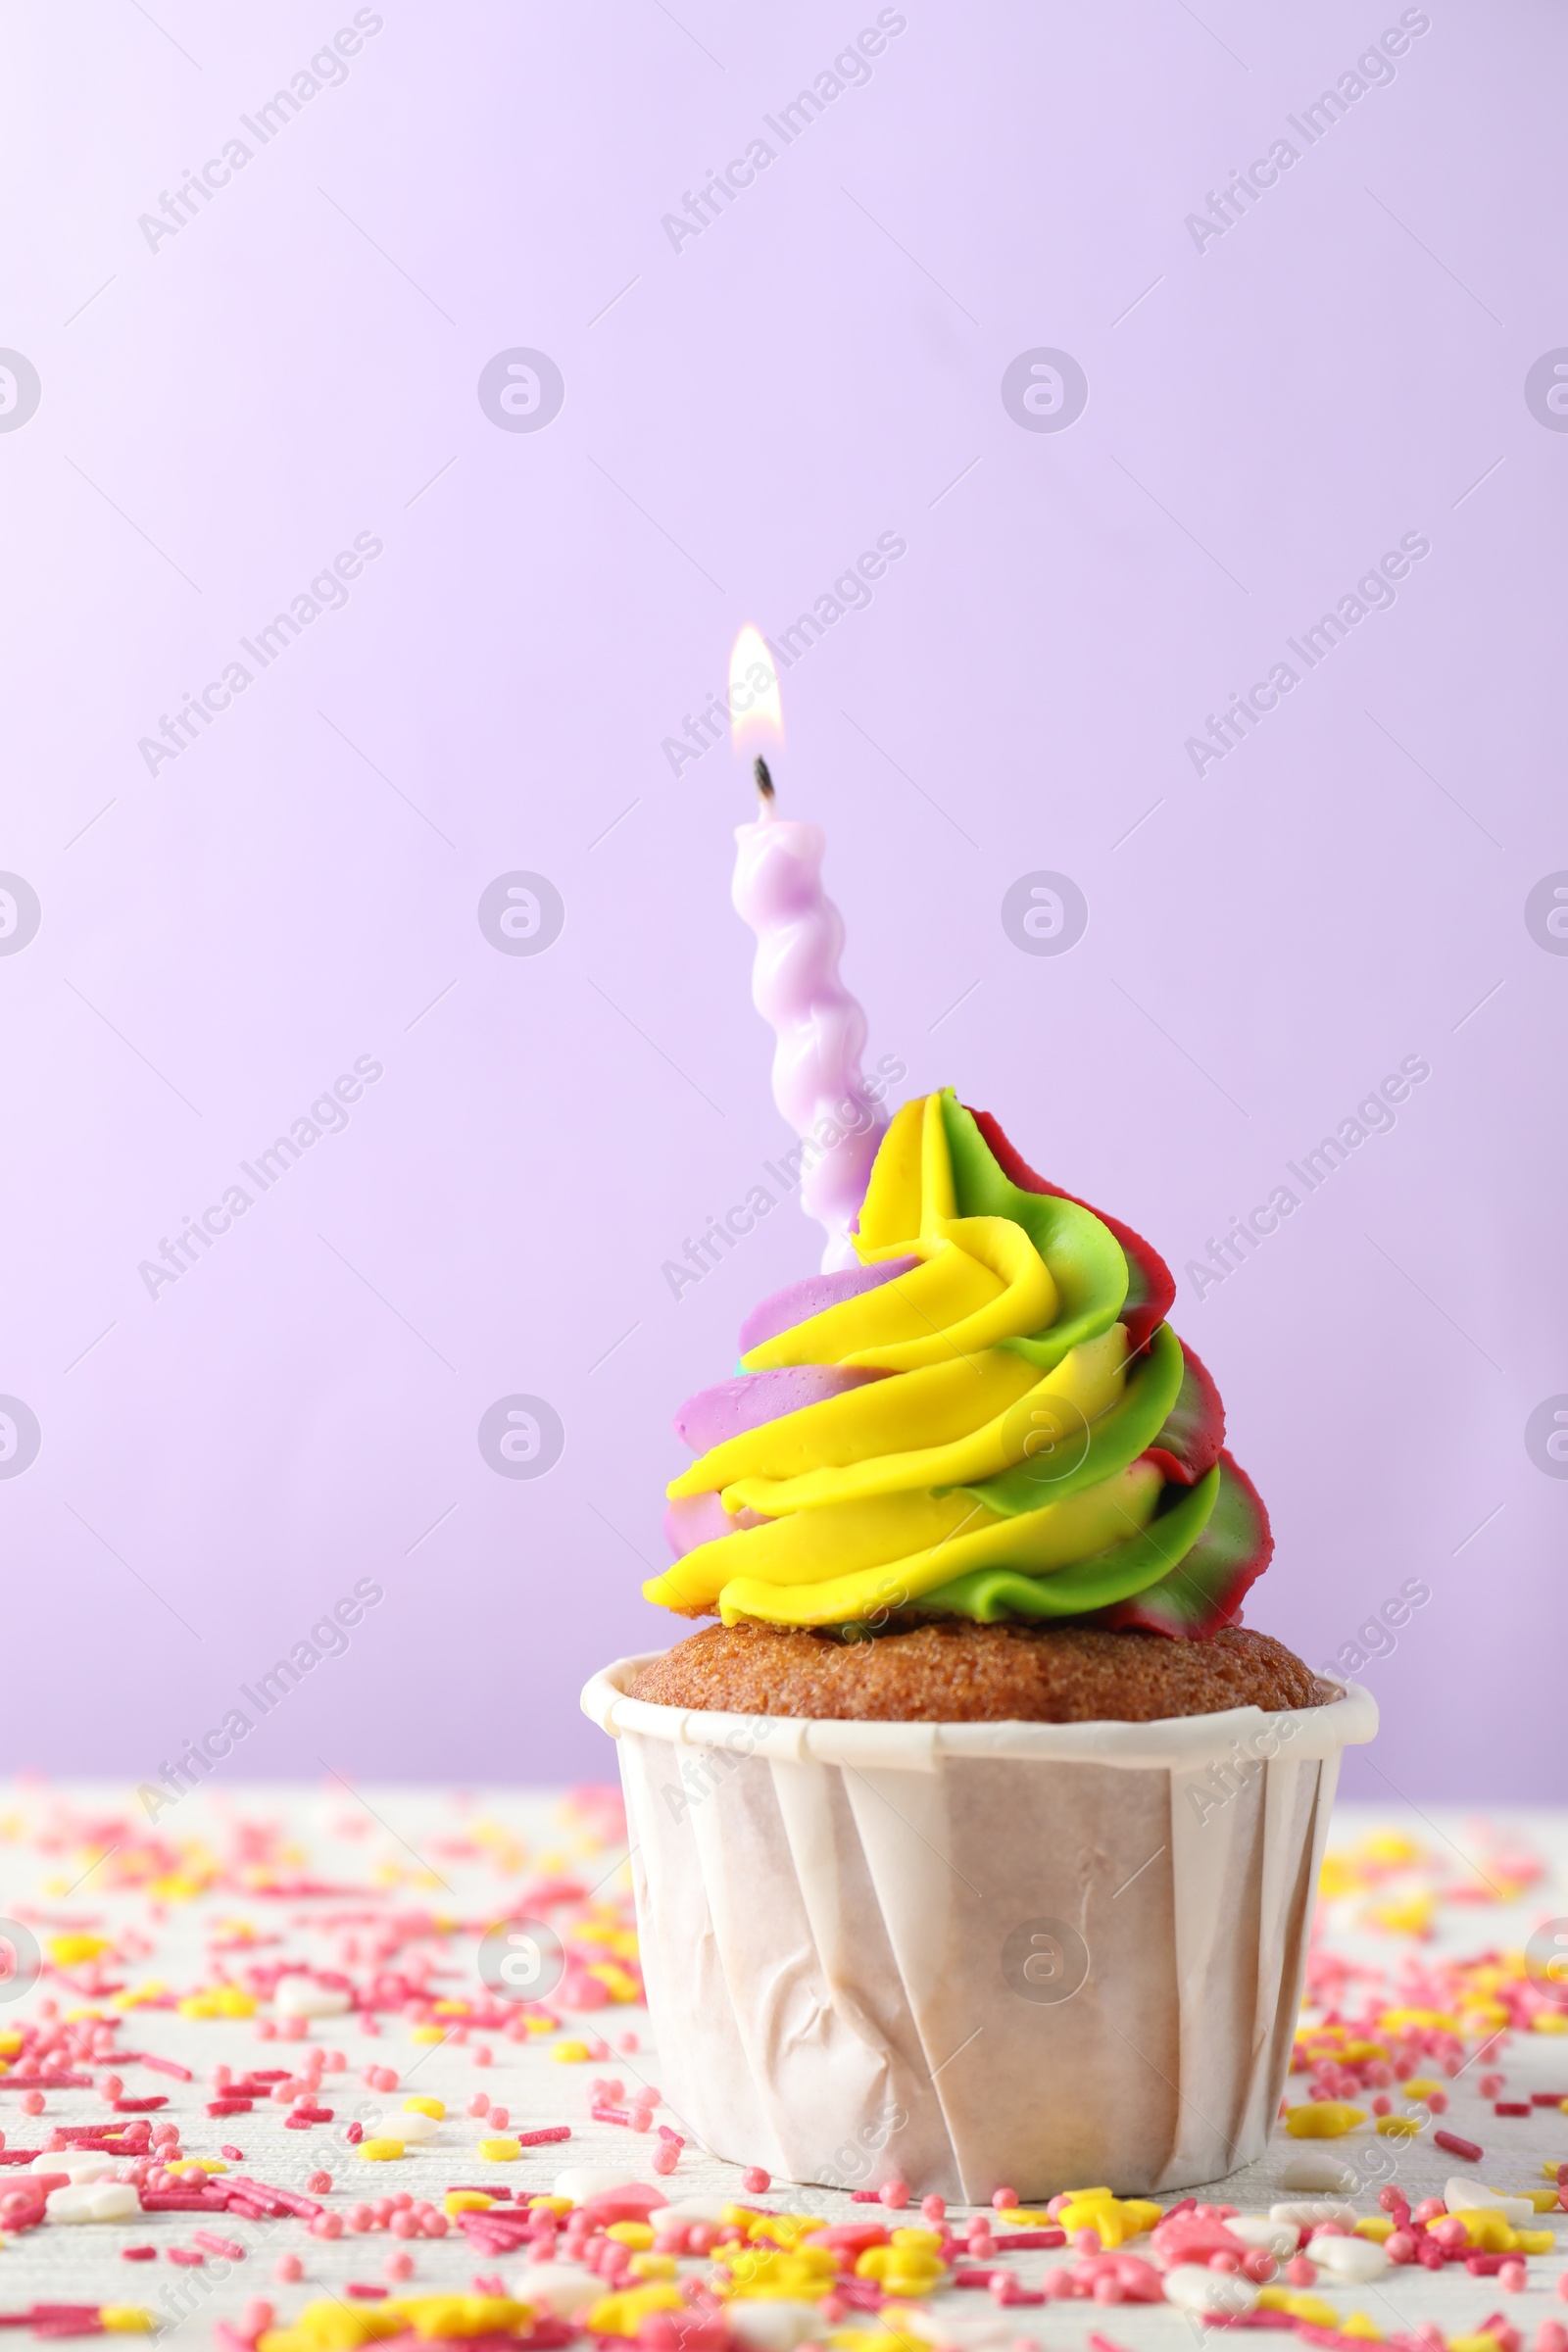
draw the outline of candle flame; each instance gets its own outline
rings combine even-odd
[[[784,735],[778,674],[764,636],[750,622],[741,628],[731,653],[728,681],[728,705],[731,716],[732,747],[742,757],[783,747]]]

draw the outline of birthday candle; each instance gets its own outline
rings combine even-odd
[[[845,930],[839,911],[823,891],[821,873],[825,835],[816,823],[779,816],[766,761],[756,760],[760,799],[758,818],[736,828],[737,858],[732,889],[733,905],[757,935],[752,1000],[777,1035],[771,1082],[776,1104],[806,1148],[801,1190],[802,1205],[827,1229],[822,1271],[835,1271],[858,1264],[849,1229],[859,1210],[884,1121],[880,1109],[867,1100],[860,1065],[867,1026],[864,1012],[838,976]],[[731,664],[731,705],[738,747],[756,734],[746,723],[760,702],[770,703],[770,733],[779,735],[777,680],[763,639],[748,628],[738,640]],[[737,694],[766,669],[768,688],[750,690],[748,708],[737,710]]]

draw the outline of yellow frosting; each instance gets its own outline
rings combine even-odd
[[[1163,1485],[1160,1469],[1139,1458],[1107,1464],[1107,1474],[1053,1499],[1051,1462],[1072,1466],[1127,1389],[1127,1344],[1113,1251],[1100,1327],[1054,1360],[1049,1335],[1064,1312],[1079,1312],[1022,1222],[1004,1214],[960,1215],[943,1096],[910,1101],[894,1117],[874,1163],[856,1246],[866,1264],[914,1255],[915,1267],[770,1338],[742,1359],[745,1373],[810,1364],[873,1371],[882,1377],[742,1433],[710,1448],[669,1485],[673,1498],[715,1494],[731,1518],[744,1509],[764,1521],[699,1545],[644,1588],[650,1598],[678,1609],[803,1627],[875,1620],[970,1571],[1003,1566],[1041,1578],[1107,1551],[1148,1529]],[[972,1489],[1025,1463],[1039,1479],[1039,1508],[993,1507]],[[1083,1272],[1064,1264],[1062,1279],[1083,1288]],[[1104,1228],[1084,1210],[1095,1237],[1108,1243]]]

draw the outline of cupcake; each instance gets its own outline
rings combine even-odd
[[[857,1268],[810,1278],[762,1302],[742,1328],[740,1373],[687,1401],[675,1426],[695,1457],[668,1489],[672,1565],[644,1590],[682,1618],[716,1619],[661,1656],[621,1661],[590,1683],[583,1704],[616,1738],[632,1824],[644,1967],[667,2096],[710,2151],[802,2181],[856,2188],[891,2180],[975,2202],[1006,2184],[1030,2199],[1094,2180],[1131,2194],[1212,2182],[1260,2152],[1280,2097],[1299,1996],[1316,1874],[1343,1745],[1372,1737],[1376,1710],[1364,1691],[1325,1682],[1240,1613],[1273,1547],[1264,1504],[1227,1449],[1217,1389],[1166,1321],[1175,1285],[1140,1236],[1033,1174],[993,1121],[944,1091],[904,1104],[881,1142],[858,1223]]]

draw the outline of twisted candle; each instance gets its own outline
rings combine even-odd
[[[884,1122],[883,1112],[866,1096],[860,1063],[867,1028],[864,1011],[841,983],[838,966],[845,937],[842,917],[821,887],[824,831],[812,822],[779,818],[765,760],[755,762],[760,806],[757,821],[740,826],[731,899],[759,940],[753,974],[753,1002],[778,1037],[771,1072],[774,1102],[807,1148],[801,1186],[802,1204],[828,1232],[821,1270],[834,1271],[858,1264],[849,1230],[860,1207]]]

